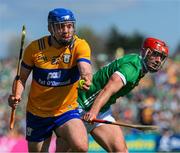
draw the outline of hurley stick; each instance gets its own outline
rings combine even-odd
[[[17,84],[20,78],[20,71],[22,58],[24,43],[26,32],[25,27],[23,24],[21,38],[20,50],[18,62],[17,71],[15,81],[15,93],[16,95],[17,88]],[[14,127],[15,117],[15,107],[13,107],[11,112],[10,121],[10,129],[11,131]]]
[[[158,128],[158,126],[151,125],[151,126],[146,125],[142,125],[130,124],[122,122],[114,122],[105,120],[97,119],[93,119],[92,122],[102,123],[107,124],[118,125],[119,126],[133,128],[144,131],[151,130],[157,130]]]

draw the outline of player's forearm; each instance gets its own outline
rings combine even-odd
[[[29,70],[23,67],[21,67],[20,74],[19,78],[17,79],[16,77],[13,83],[13,86],[12,91],[13,95],[15,95],[17,97],[21,98],[23,92],[25,88],[25,85],[29,75],[31,72],[31,70]]]
[[[113,93],[107,89],[106,88],[102,90],[96,98],[92,106],[90,111],[92,111],[96,113],[97,115],[99,113],[102,107],[106,104]]]
[[[24,82],[21,80],[20,79],[18,80],[15,79],[13,83],[12,92],[12,93],[17,99],[21,98],[23,92],[25,87],[25,82]]]
[[[101,91],[98,96],[95,100],[91,108],[88,112],[84,114],[83,118],[84,120],[90,122],[94,120],[92,119],[95,119],[99,113],[100,109],[104,106],[110,97],[111,96],[106,94],[106,89],[105,89],[101,90]]]
[[[84,82],[83,83],[82,88],[85,90],[89,90],[90,88],[91,83],[92,79],[92,71],[91,64],[84,62],[79,62],[78,65],[79,70],[81,78]]]
[[[117,74],[113,74],[106,85],[101,91],[95,100],[92,106],[92,111],[93,109],[96,113],[98,112],[99,114],[100,109],[106,104],[112,95],[113,95],[117,92],[123,87],[123,83],[119,76]]]
[[[92,69],[91,64],[84,62],[80,62],[78,65],[79,70],[81,78],[82,79],[91,81],[92,79]]]

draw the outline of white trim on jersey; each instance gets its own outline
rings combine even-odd
[[[122,80],[124,84],[125,86],[127,82],[126,79],[123,74],[118,71],[114,72],[119,75]]]

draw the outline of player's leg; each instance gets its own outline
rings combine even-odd
[[[26,122],[26,139],[28,142],[28,151],[31,152],[48,152],[49,147],[51,139],[51,137],[53,129],[53,125],[52,118],[43,118],[32,114],[28,112],[27,111]]]
[[[106,151],[111,152],[119,152],[128,153],[128,152],[124,139],[122,132],[120,128],[120,127],[114,125],[110,125],[104,124],[105,125],[101,125],[95,128],[91,131],[91,134],[94,138],[97,143],[103,147]],[[70,147],[66,141],[59,137],[58,136],[56,143],[56,148],[58,152],[68,152],[73,151],[70,148]]]
[[[47,138],[46,140],[39,142],[28,142],[28,151],[31,152],[48,152],[51,139],[52,138]]]
[[[120,127],[115,125],[111,125],[99,123],[89,124],[85,123],[86,127],[88,131],[88,133],[90,133],[99,145],[101,145],[106,151],[111,152],[121,152],[125,153],[128,152],[124,138],[122,131]],[[98,113],[100,114],[96,117],[99,119],[102,119],[110,121],[115,121],[114,117],[112,115],[111,109],[110,109],[103,113]]]
[[[63,152],[67,150],[67,146],[73,150],[71,151],[83,152],[87,152],[88,150],[88,144],[87,133],[83,123],[80,119],[71,119],[63,125],[57,128],[55,133],[65,141],[61,143],[61,150],[57,150],[59,151],[63,151]],[[60,145],[59,147],[56,148],[60,148]],[[59,140],[61,141],[61,139]],[[59,144],[60,142],[59,143],[56,144]]]
[[[97,143],[103,147],[106,151],[111,152],[120,152],[127,153],[128,151],[124,138],[121,128],[119,126],[113,125],[103,124],[105,125],[101,125],[95,128],[91,131],[91,134]]]
[[[63,114],[64,115],[60,117],[67,121],[66,122],[62,124],[60,120],[61,119],[57,120],[59,127],[55,129],[56,136],[61,138],[66,142],[60,145],[62,145],[66,143],[72,150],[72,151],[81,152],[87,152],[88,150],[88,139],[86,129],[84,125],[84,124],[80,118],[79,113],[77,110],[74,110],[67,112]],[[60,149],[62,149],[66,148],[64,145],[63,148]],[[61,147],[57,147],[57,149],[59,148]],[[58,142],[57,144],[59,144]],[[58,149],[57,151],[59,151]],[[63,151],[65,151],[64,149]]]
[[[61,137],[57,137],[56,140],[56,152],[72,152],[72,150],[68,144],[66,140],[65,140]]]

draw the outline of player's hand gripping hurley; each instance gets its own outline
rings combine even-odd
[[[144,125],[140,125],[130,124],[122,122],[114,122],[105,120],[97,119],[93,119],[92,122],[94,122],[108,124],[116,125],[126,127],[133,128],[144,131],[155,130],[159,129],[158,128],[158,126],[156,126],[150,125],[152,126]]]
[[[20,50],[19,57],[18,61],[17,70],[15,81],[15,96],[17,93],[17,83],[20,78],[20,72],[22,57],[24,44],[26,32],[25,25],[23,25],[22,30],[21,39]],[[14,128],[15,114],[15,107],[12,107],[12,109],[10,119],[10,130]]]

